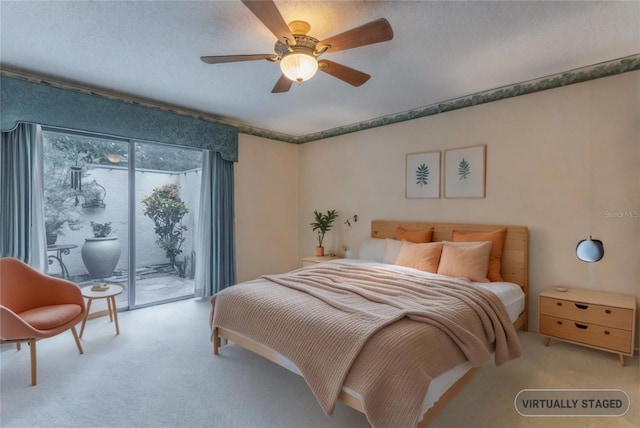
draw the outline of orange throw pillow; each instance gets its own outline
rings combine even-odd
[[[438,268],[442,249],[444,244],[442,242],[424,243],[413,243],[405,240],[402,245],[401,250],[395,262],[395,265],[404,266],[432,273],[436,273]]]
[[[465,278],[473,282],[490,282],[487,276],[489,261],[489,257],[492,244],[489,240],[484,242],[462,243],[444,242],[440,262],[437,270],[437,274],[460,278]]]
[[[454,230],[452,233],[452,241],[457,242],[466,242],[491,241],[492,243],[491,252],[489,261],[488,278],[491,282],[503,281],[501,273],[501,260],[506,232],[506,228],[503,228],[488,232],[476,231],[470,231]]]
[[[429,229],[425,230],[408,230],[402,227],[398,227],[396,233],[395,239],[401,241],[403,240],[415,243],[426,243],[431,242],[432,238],[433,231],[433,227]]]

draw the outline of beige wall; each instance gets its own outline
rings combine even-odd
[[[298,197],[299,193],[298,164],[299,146],[241,134],[239,140],[239,162],[234,166],[237,275],[238,282],[253,279],[262,274],[285,272],[298,267]]]
[[[620,75],[482,105],[306,144],[300,146],[299,163],[292,159],[292,165],[299,166],[299,256],[313,255],[316,237],[308,225],[312,220],[313,210],[336,209],[340,214],[338,226],[325,237],[325,248],[338,251],[345,239],[356,246],[368,233],[371,219],[428,220],[527,225],[530,232],[530,329],[537,330],[537,294],[544,289],[558,284],[632,294],[640,297],[640,146],[640,71]],[[487,144],[486,199],[405,199],[405,155],[409,153],[457,148],[478,144]],[[604,241],[606,253],[601,263],[588,264],[575,259],[575,245],[590,234]],[[355,212],[361,219],[348,234],[341,221]],[[241,145],[241,166],[246,151]],[[270,194],[278,195],[277,187]]]

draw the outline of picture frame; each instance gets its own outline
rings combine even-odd
[[[484,198],[486,193],[485,187],[486,175],[486,144],[455,149],[445,150],[444,155],[444,190],[445,198]]]
[[[441,151],[433,151],[431,152],[411,153],[406,155],[406,164],[405,179],[406,181],[405,194],[406,199],[421,198],[440,198]]]

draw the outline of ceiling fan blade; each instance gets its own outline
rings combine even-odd
[[[283,74],[281,76],[274,87],[271,92],[274,93],[281,93],[289,91],[291,87],[293,82],[289,79]]]
[[[247,55],[234,55],[212,56],[203,56],[199,59],[208,64],[214,64],[234,62],[249,61],[267,59],[273,58],[277,57],[273,54],[251,54]]]
[[[275,35],[277,39],[284,43],[284,39],[288,39],[290,45],[292,46],[296,44],[295,38],[293,36],[290,29],[274,3],[270,0],[242,0],[242,3]]]
[[[330,45],[328,52],[336,52],[342,50],[358,47],[390,40],[393,38],[393,31],[388,21],[383,18],[379,19],[318,42],[319,47],[323,45]]]
[[[371,76],[367,74],[346,66],[327,60],[318,60],[319,70],[331,75],[347,83],[357,87],[360,86],[370,79]]]

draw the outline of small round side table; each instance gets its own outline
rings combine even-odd
[[[125,290],[122,286],[114,284],[109,284],[109,288],[104,291],[93,291],[91,286],[82,288],[82,294],[87,300],[86,314],[81,327],[79,337],[82,338],[91,307],[92,301],[96,299],[107,299],[107,311],[111,322],[115,322],[116,335],[119,335],[119,328],[115,296],[120,294]]]

